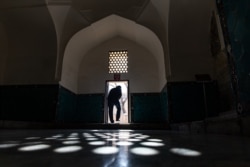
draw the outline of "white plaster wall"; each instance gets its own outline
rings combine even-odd
[[[83,58],[79,69],[78,82],[78,94],[93,93],[105,93],[105,84],[106,80],[113,80],[113,74],[108,74],[108,54],[110,50],[128,50],[128,66],[129,66],[127,74],[121,74],[121,80],[129,80],[129,89],[130,93],[149,92],[159,92],[162,88],[160,84],[160,78],[166,76],[160,76],[159,68],[154,56],[146,49],[134,42],[121,37],[117,37],[107,41],[88,52]]]
[[[165,86],[166,82],[166,78],[164,58],[164,54],[162,46],[160,41],[157,37],[152,31],[147,28],[132,21],[121,17],[116,15],[111,15],[95,23],[88,27],[81,30],[74,35],[69,41],[66,47],[64,56],[63,60],[62,73],[60,84],[66,88],[76,93],[78,92],[78,76],[80,65],[82,59],[89,51],[98,46],[104,42],[117,36],[120,36],[135,42],[137,44],[139,44],[145,48],[147,48],[154,57],[157,62],[158,71],[161,77],[159,81],[161,89]]]

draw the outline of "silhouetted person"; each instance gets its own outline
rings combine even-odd
[[[113,116],[113,106],[115,105],[117,109],[116,117],[116,121],[119,121],[120,117],[121,108],[119,100],[120,99],[122,94],[121,91],[121,86],[118,86],[110,90],[108,97],[108,102],[109,112],[109,116],[111,123],[114,123]]]

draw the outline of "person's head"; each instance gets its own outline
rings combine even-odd
[[[121,89],[121,86],[117,86],[116,88]]]

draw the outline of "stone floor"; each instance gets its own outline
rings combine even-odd
[[[163,130],[113,130],[89,130],[73,129],[67,130],[59,129],[41,130],[43,129],[31,130],[22,130],[1,130],[0,135],[0,166],[5,167],[94,167],[183,167],[250,167],[250,138],[237,136],[198,134],[193,135],[167,131]]]

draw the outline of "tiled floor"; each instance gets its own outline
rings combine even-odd
[[[1,130],[0,137],[0,166],[3,167],[170,167],[246,167],[250,167],[250,138],[246,137],[242,137],[219,135],[192,135],[166,131],[152,130],[78,130]]]

